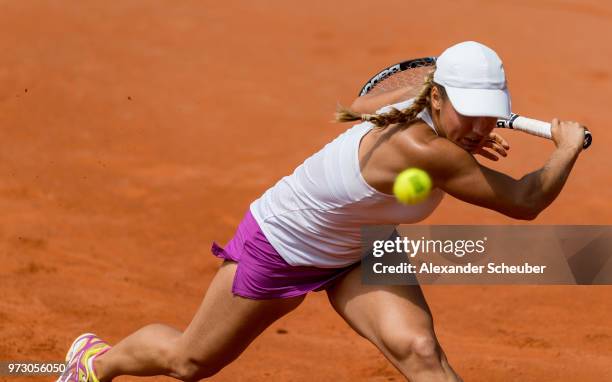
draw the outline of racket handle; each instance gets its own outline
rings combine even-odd
[[[513,113],[509,119],[498,119],[497,124],[497,128],[508,128],[525,132],[529,134],[549,139],[552,139],[551,129],[551,125],[550,123],[537,120],[521,116]],[[586,129],[584,133],[585,135],[583,145],[583,149],[587,149],[592,143],[592,134]]]

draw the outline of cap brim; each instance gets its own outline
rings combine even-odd
[[[494,117],[501,118],[509,118],[511,113],[511,103],[509,94],[506,88],[502,89],[479,89],[457,88],[446,86],[445,88],[447,95],[456,111],[460,114],[467,116]]]

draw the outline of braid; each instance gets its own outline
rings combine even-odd
[[[423,109],[430,107],[430,95],[431,89],[434,85],[433,80],[433,70],[425,79],[423,86],[411,105],[407,109],[400,110],[393,108],[388,112],[380,114],[360,114],[346,108],[340,106],[336,113],[336,121],[340,122],[344,122],[360,120],[371,122],[377,127],[384,128],[392,124],[404,124],[407,126],[413,123],[418,119],[417,116]]]

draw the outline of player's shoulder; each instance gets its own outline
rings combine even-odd
[[[421,166],[425,168],[434,168],[440,166],[446,166],[450,163],[459,163],[472,155],[449,140],[440,136],[425,122],[419,121],[404,129],[399,133],[395,141],[398,151],[404,158],[406,162],[416,166]]]
[[[395,137],[394,143],[398,145],[404,152],[411,152],[415,150],[427,150],[438,146],[448,141],[437,134],[432,127],[422,120],[419,120],[405,127],[399,127],[399,130]]]

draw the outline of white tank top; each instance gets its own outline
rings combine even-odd
[[[250,205],[250,209],[265,236],[285,261],[292,265],[302,265],[326,268],[344,267],[361,260],[361,228],[367,225],[396,225],[402,223],[414,223],[424,219],[438,206],[444,194],[440,189],[433,189],[426,201],[416,205],[399,204],[394,196],[380,192],[367,184],[361,173],[358,152],[361,138],[375,126],[367,121],[353,126],[306,160],[290,175],[283,178]],[[436,131],[429,113],[425,110],[418,116]],[[402,109],[411,105],[412,99],[392,106]],[[388,106],[376,112],[380,113],[388,110]]]

